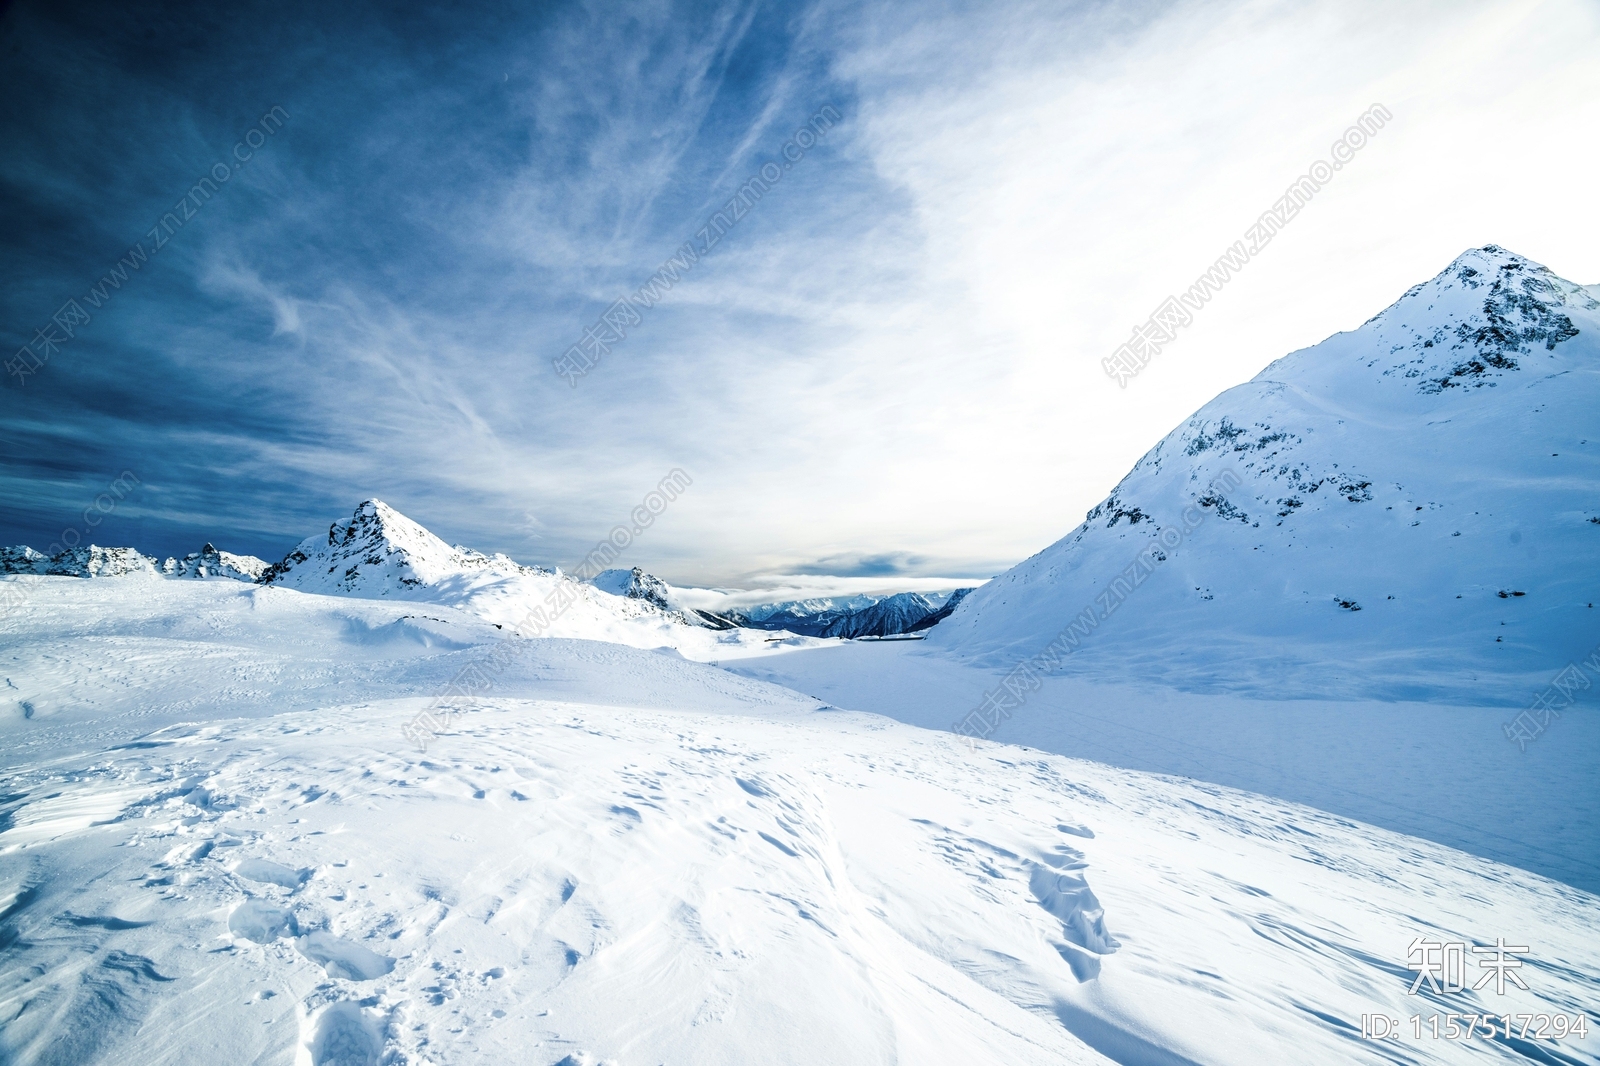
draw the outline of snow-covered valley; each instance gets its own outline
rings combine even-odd
[[[665,1062],[1283,1062],[1437,1062],[1511,1058],[1594,1063],[1593,1044],[1575,1040],[1362,1040],[1363,1015],[1417,1016],[1447,1010],[1581,1014],[1600,980],[1600,899],[1533,874],[1294,804],[1214,786],[916,729],[667,654],[584,640],[533,639],[424,753],[403,738],[401,725],[469,659],[512,636],[453,611],[247,585],[131,577],[104,581],[49,577],[3,625],[8,683],[31,710],[6,716],[0,1011],[10,1062]],[[1527,990],[1410,997],[1406,947],[1415,938],[1527,944]]]
[[[1227,692],[1188,692],[1136,677],[1120,681],[1065,672],[1047,677],[990,735],[993,740],[1142,771],[1186,777],[1286,799],[1390,830],[1441,842],[1476,856],[1517,866],[1600,893],[1600,786],[1593,753],[1600,750],[1600,721],[1589,698],[1573,702],[1526,751],[1507,741],[1504,728],[1517,711],[1487,703],[1249,697]],[[787,654],[727,659],[722,665],[742,675],[789,687],[838,708],[872,711],[924,729],[952,730],[1004,686],[1008,672],[950,659],[924,641],[800,649]]]

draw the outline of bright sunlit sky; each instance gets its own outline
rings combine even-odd
[[[10,5],[0,18],[8,106],[0,117],[0,336],[7,358],[142,240],[151,258],[32,376],[0,392],[0,543],[48,547],[124,469],[140,483],[88,539],[178,555],[204,542],[273,559],[375,495],[452,542],[570,567],[675,467],[694,483],[622,559],[680,583],[748,584],[772,573],[894,578],[988,577],[1069,532],[1147,449],[1204,402],[1282,355],[1359,324],[1468,247],[1496,242],[1580,283],[1599,282],[1600,6],[1588,1],[1266,3],[325,5]],[[1141,375],[1119,390],[1099,364],[1166,297],[1185,288],[1373,103],[1395,116]],[[823,106],[842,117],[575,389],[551,365],[613,302],[635,290]],[[231,178],[156,250],[148,232],[217,163]],[[274,105],[288,117],[235,171],[233,149]]]

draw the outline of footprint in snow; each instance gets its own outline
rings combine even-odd
[[[263,901],[246,899],[229,915],[228,926],[232,934],[259,944],[269,944],[281,936],[298,937],[298,926],[292,913],[288,910]]]
[[[263,945],[272,943],[282,936],[292,939],[300,955],[322,966],[329,977],[355,981],[373,980],[392,972],[396,960],[324,931],[313,931],[302,935],[292,911],[261,900],[244,900],[229,915],[228,926],[232,935]]]
[[[380,1021],[354,1001],[341,1001],[329,1005],[307,1022],[308,1033],[303,1042],[313,1066],[378,1066],[383,1048],[383,1035]]]
[[[313,871],[309,868],[293,869],[268,860],[256,858],[248,858],[239,861],[232,871],[239,876],[258,882],[274,884],[292,891],[296,890],[312,876]]]
[[[396,960],[371,951],[355,943],[341,939],[326,932],[316,931],[296,939],[296,948],[305,957],[322,965],[328,976],[355,981],[373,980],[392,972]]]

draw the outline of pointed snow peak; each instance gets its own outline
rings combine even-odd
[[[325,541],[315,536],[301,543],[280,562],[267,569],[261,582],[281,584],[306,591],[378,596],[414,592],[468,571],[537,572],[535,568],[524,568],[502,555],[487,556],[461,547],[452,547],[416,522],[374,497],[358,504],[349,520],[331,523]]]
[[[358,505],[348,523],[334,523],[330,530],[330,544],[348,547],[359,544],[384,545],[391,551],[403,551],[429,559],[446,560],[454,553],[449,545],[418,523],[378,500],[370,499]]]
[[[168,558],[161,564],[160,571],[167,576],[178,578],[200,578],[221,577],[250,582],[258,582],[269,566],[262,559],[247,555],[241,556],[219,550],[208,541],[199,552],[190,553],[182,558]]]
[[[677,608],[671,601],[670,588],[665,582],[636,566],[630,569],[620,568],[603,571],[589,582],[600,589],[613,595],[649,602],[664,610],[673,610]]]
[[[354,519],[359,522],[376,522],[380,524],[392,522],[398,522],[413,525],[417,524],[379,499],[371,498],[359,504],[354,513]]]
[[[1486,269],[1493,270],[1506,265],[1515,264],[1525,267],[1530,265],[1538,266],[1525,258],[1500,246],[1493,244],[1488,244],[1483,246],[1467,249],[1457,256],[1445,273],[1464,268],[1482,270]]]
[[[1600,304],[1583,288],[1558,276],[1542,265],[1494,244],[1464,251],[1435,277],[1414,287],[1358,329],[1277,360],[1256,377],[1255,383],[1280,382],[1353,401],[1361,393],[1364,403],[1400,403],[1407,394],[1436,395],[1496,387],[1502,379],[1540,377],[1572,368],[1569,359],[1582,356],[1567,343],[1581,332],[1573,317],[1584,319],[1600,309]]]
[[[386,538],[400,542],[434,543],[449,550],[445,544],[422,526],[376,498],[364,501],[357,506],[349,522],[335,522],[329,526],[329,545],[346,544],[375,537]]]
[[[369,594],[385,595],[398,590],[423,586],[461,568],[459,553],[422,526],[374,497],[359,504],[348,521],[331,523],[325,546],[305,542],[281,562],[265,580],[280,581],[310,591],[365,591]],[[293,581],[283,581],[291,570],[299,573]]]
[[[1465,250],[1435,277],[1414,287],[1373,320],[1389,317],[1402,307],[1409,318],[1424,310],[1435,308],[1441,298],[1456,293],[1456,300],[1446,299],[1447,311],[1503,317],[1548,317],[1556,309],[1572,305],[1594,311],[1596,303],[1582,287],[1566,281],[1541,264],[1494,244]]]

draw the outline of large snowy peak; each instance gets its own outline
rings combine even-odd
[[[1252,380],[1216,397],[1149,451],[1073,533],[973,593],[929,638],[929,646],[1000,665],[1018,662],[1054,644],[1073,670],[1194,686],[1283,695],[1522,700],[1570,660],[1582,660],[1600,641],[1600,517],[1600,304],[1587,291],[1518,256],[1493,246],[1468,252],[1359,328],[1278,360]]]
[[[362,502],[348,521],[332,523],[325,537],[317,536],[306,539],[262,576],[262,582],[313,592],[362,596],[368,598],[398,595],[407,598],[426,598],[423,591],[469,571],[491,570],[511,574],[526,570],[503,555],[489,556],[460,547],[452,547],[420,525],[377,499]]]
[[[1364,407],[1390,403],[1405,406],[1411,394],[1429,395],[1493,388],[1564,371],[1588,358],[1589,346],[1565,347],[1581,330],[1574,317],[1593,316],[1600,306],[1590,289],[1562,279],[1546,267],[1494,245],[1465,251],[1435,278],[1417,285],[1358,329],[1277,360],[1260,373],[1254,381],[1287,381],[1312,393],[1362,402]]]

